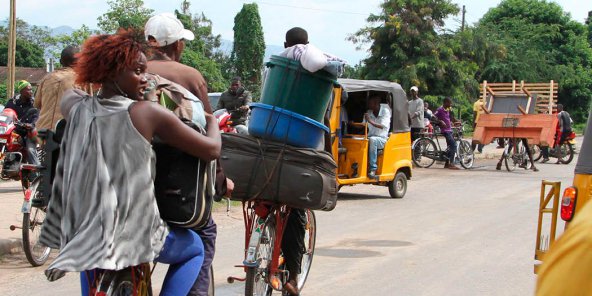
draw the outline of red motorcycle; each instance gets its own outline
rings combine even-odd
[[[227,109],[218,109],[220,110],[216,110],[213,114],[216,118],[218,122],[219,128],[220,131],[226,133],[237,133],[236,129],[233,125],[231,118],[232,117],[230,111],[229,113]]]
[[[26,136],[32,139],[36,138],[36,130],[31,128],[26,124],[19,121],[16,113],[13,109],[7,108],[0,113],[0,164],[1,170],[0,175],[0,179],[5,180],[14,180],[19,181],[23,180],[22,176],[21,165],[26,163],[26,148],[20,131],[26,131]],[[29,186],[25,184],[23,184],[24,188]]]

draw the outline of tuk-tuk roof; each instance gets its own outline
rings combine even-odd
[[[405,93],[402,87],[398,83],[386,81],[374,80],[368,80],[346,79],[338,79],[338,83],[348,92],[367,91],[382,91],[389,92],[394,94],[400,91]]]
[[[390,93],[393,99],[392,106],[393,110],[392,127],[392,131],[396,133],[401,132],[406,132],[410,130],[408,118],[408,103],[407,96],[400,84],[388,81],[372,80],[342,79],[338,79],[338,82],[346,92],[377,91],[381,91]]]
[[[575,170],[576,174],[584,174],[588,175],[592,174],[592,137],[590,133],[592,130],[592,110],[590,110],[586,127],[585,132],[583,143],[581,147],[580,152]]]

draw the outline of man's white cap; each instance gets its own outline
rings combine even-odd
[[[410,89],[410,91],[413,91],[418,92],[418,87],[416,86],[412,86]]]
[[[179,40],[183,39],[191,41],[195,38],[194,33],[184,28],[181,22],[177,19],[175,15],[171,13],[162,13],[151,17],[145,25],[145,36],[147,41],[150,35],[156,40],[157,44],[152,44],[158,47],[163,47],[171,44]]]

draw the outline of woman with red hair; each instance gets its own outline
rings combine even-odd
[[[40,240],[43,244],[60,249],[60,253],[45,273],[50,281],[58,279],[68,271],[87,271],[95,269],[118,270],[143,263],[155,261],[170,264],[160,295],[186,295],[197,277],[203,260],[203,245],[196,233],[190,230],[168,226],[160,217],[155,197],[153,180],[155,159],[151,144],[153,137],[159,137],[162,141],[187,153],[207,161],[217,159],[220,153],[221,142],[216,120],[212,115],[206,115],[207,131],[205,136],[186,126],[174,114],[157,104],[142,100],[147,84],[145,73],[147,61],[141,44],[128,31],[113,35],[100,35],[89,38],[84,44],[76,65],[77,83],[99,83],[103,86],[95,98],[76,90],[67,91],[62,100],[61,109],[67,123],[50,201]],[[82,273],[81,278],[83,295],[88,295],[88,278]]]

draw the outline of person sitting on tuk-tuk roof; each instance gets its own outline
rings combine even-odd
[[[377,162],[378,150],[383,149],[387,141],[391,117],[391,111],[388,104],[381,104],[381,98],[377,95],[372,95],[368,101],[368,106],[369,110],[365,113],[363,122],[368,124],[368,142],[369,146],[368,151],[369,157],[368,166],[369,170],[368,177],[374,179],[376,178]]]
[[[456,121],[453,114],[452,109],[452,102],[451,98],[447,97],[443,100],[443,105],[437,109],[437,110],[434,114],[434,116],[437,120],[439,126],[440,126],[442,135],[445,137],[447,143],[448,153],[448,158],[445,163],[444,168],[458,170],[459,168],[454,165],[454,160],[456,149],[456,142],[454,139],[452,131],[452,123]]]

